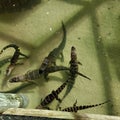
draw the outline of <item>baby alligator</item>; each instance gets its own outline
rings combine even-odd
[[[72,107],[68,107],[61,110],[61,111],[72,112],[78,112],[76,111],[86,109],[99,106],[104,104],[110,101],[108,100],[109,101],[105,101],[105,102],[93,105],[89,105],[77,106],[76,105],[77,102],[74,103]]]
[[[15,51],[10,61],[10,63],[8,67],[7,68],[6,72],[6,76],[9,76],[11,72],[14,68],[17,63],[18,59],[20,55],[26,57],[27,58],[29,57],[20,52],[20,50],[18,46],[14,44],[10,44],[6,46],[1,50],[0,54],[2,54],[2,52],[6,49],[10,47],[12,47],[16,50]]]
[[[57,48],[55,48],[49,53],[47,57],[46,56],[42,63],[40,67],[40,73],[43,73],[47,67],[53,66],[52,65],[52,64],[56,65],[56,59],[59,57],[60,53],[63,60],[63,56],[62,52],[65,46],[66,42],[66,31],[64,23],[62,22],[63,35],[63,39]]]
[[[9,82],[13,83],[16,82],[35,82],[32,80],[39,79],[41,77],[41,73],[40,73],[39,69],[34,69],[36,70],[29,71],[26,73],[22,75],[18,76],[16,76],[10,79]],[[50,66],[52,67],[48,67],[44,72],[44,77],[47,81],[49,79],[48,76],[48,74],[53,73],[58,71],[62,71],[69,70],[70,72],[70,68],[62,66]],[[81,73],[77,72],[76,74],[83,76],[85,76],[86,79],[86,76]]]
[[[70,67],[70,71],[68,79],[68,82],[67,89],[64,96],[63,95],[63,99],[66,97],[73,87],[73,86],[75,82],[75,80],[78,74],[81,75],[81,76],[86,78],[90,80],[91,79],[81,73],[78,72],[78,64],[81,64],[79,63],[81,62],[77,61],[77,57],[76,50],[74,46],[72,46],[71,49],[71,54]]]
[[[69,94],[72,89],[75,82],[75,80],[77,76],[78,75],[79,75],[86,78],[90,80],[90,78],[86,76],[81,73],[78,72],[78,64],[82,64],[78,61],[77,62],[77,57],[76,50],[74,46],[72,46],[71,49],[71,54],[70,67],[70,71],[69,69],[70,73],[69,71],[68,81],[67,79],[68,83],[67,88],[65,93],[61,101],[63,101],[64,98]],[[59,102],[56,108],[57,109],[58,109],[60,104]]]
[[[45,106],[49,104],[55,99],[58,100],[60,103],[61,101],[60,97],[59,99],[58,96],[65,87],[66,86],[68,81],[67,81],[65,82],[58,88],[56,89],[58,90],[53,90],[51,93],[46,96],[39,106],[35,107],[38,109],[43,108],[49,108]]]
[[[40,78],[41,76],[39,69],[36,69],[32,71],[29,71],[25,74],[24,75],[16,76],[10,79],[9,82],[13,83],[16,82],[35,82],[33,80]],[[69,70],[69,68],[62,66],[52,66],[48,68],[44,71],[45,74],[44,75],[45,79],[49,79],[47,77],[49,73],[58,72],[56,71],[65,70]]]
[[[8,56],[10,57],[3,58],[5,59],[0,60],[0,68],[4,66],[6,63],[10,62],[10,61],[12,57]],[[23,58],[18,58],[21,59],[25,59]]]

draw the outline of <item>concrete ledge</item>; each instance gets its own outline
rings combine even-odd
[[[17,116],[25,118],[24,117],[27,119],[24,120],[27,120],[28,117],[29,120],[37,120],[37,118],[41,119],[45,118],[43,119],[48,120],[52,118],[53,119],[69,119],[73,120],[71,119],[87,120],[120,120],[120,117],[114,116],[103,115],[95,114],[84,114],[74,113],[66,112],[58,111],[46,110],[30,109],[15,108],[11,108],[9,109],[2,114],[3,116],[8,115],[6,116],[11,115],[8,117],[12,117],[10,118]],[[3,120],[5,120],[4,118]],[[15,120],[17,120],[16,118]]]

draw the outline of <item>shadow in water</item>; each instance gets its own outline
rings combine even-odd
[[[120,80],[120,45],[118,44],[114,45],[112,45],[107,48],[107,51],[109,56],[111,60],[113,65],[114,65],[116,72],[116,73],[118,77],[119,82]]]
[[[17,93],[25,93],[23,94],[28,93],[34,93],[33,89],[34,89],[39,86],[35,85],[37,84],[31,83],[25,83],[23,84],[17,88]],[[14,89],[15,89],[15,88],[14,87]]]
[[[19,22],[22,18],[25,18],[22,16],[26,16],[24,15],[29,13],[28,12],[26,13],[27,10],[32,10],[33,7],[41,2],[41,0],[15,0],[17,1],[13,0],[8,1],[10,0],[1,0],[0,3],[0,21],[2,22],[6,22],[6,23],[10,22],[14,22],[18,20],[16,19],[19,18]]]
[[[35,88],[31,85],[33,85],[33,83],[23,83],[22,85],[12,88],[13,89],[2,91],[1,89],[0,93],[17,93],[26,88],[29,86],[29,87],[32,86],[32,88]]]
[[[69,28],[71,26],[78,21],[87,15],[91,14],[90,13],[91,7],[93,8],[91,9],[95,9],[100,6],[107,1],[109,0],[99,0],[95,1],[97,0],[92,0],[91,2],[79,0],[72,1],[74,0],[70,1],[66,0],[65,2],[67,2],[71,4],[83,5],[84,7],[81,9],[73,16],[67,21],[67,25],[69,25]]]
[[[90,2],[90,1],[85,1],[85,0],[62,0],[63,1],[69,3],[70,4],[82,5],[85,6],[92,2],[92,1]],[[61,0],[60,0],[61,1]]]
[[[44,39],[45,43],[44,41],[42,45],[41,43],[37,48],[33,48],[35,47],[29,44],[24,41],[18,40],[20,39],[14,38],[14,37],[1,32],[0,33],[0,37],[5,40],[9,42],[16,43],[14,44],[19,44],[30,51],[30,55],[33,55],[33,59],[34,58],[36,57],[34,53],[36,53],[36,51],[38,51],[43,48],[44,48],[45,45],[49,45],[49,44],[51,41],[52,40],[57,37],[59,36],[56,34],[56,32],[61,31],[61,27],[57,30],[53,33],[53,34],[48,37],[49,38]],[[91,5],[95,5],[93,7],[93,9],[95,9],[107,0],[97,0],[99,1],[94,0],[90,3],[91,2],[84,2],[84,7],[84,8],[77,12],[73,17],[68,20],[66,26],[70,27],[71,26],[75,23],[81,19],[85,16],[88,15],[91,8]],[[71,3],[78,4],[78,1],[80,6],[80,4],[83,4],[83,1],[79,1],[76,0],[69,3]],[[66,2],[68,2],[67,0]]]
[[[100,65],[100,69],[102,77],[104,87],[104,91],[106,98],[107,99],[111,100],[111,104],[113,104],[113,96],[111,90],[111,86],[110,81],[111,83],[111,77],[108,65],[105,54],[106,51],[104,49],[104,45],[102,39],[100,40],[102,41],[99,41],[100,31],[99,32],[99,27],[97,25],[99,24],[98,21],[97,17],[96,12],[92,7],[91,10],[91,19],[93,28],[94,40],[95,45],[97,53],[99,65]],[[115,112],[114,106],[112,109],[111,107],[108,103],[107,110],[108,108],[108,114],[113,115]]]
[[[8,88],[7,84],[8,80],[9,77],[4,76],[3,80],[2,81],[1,87],[2,91],[7,85]]]
[[[80,1],[76,0],[74,1],[72,0],[71,2],[67,0],[68,1],[63,1],[66,2],[73,4],[78,4],[79,5],[84,3],[84,5],[83,9],[80,10],[68,20],[65,24],[66,28],[68,29],[73,26],[73,24],[80,20],[85,16],[90,14],[91,7],[92,5],[93,9],[95,9],[101,5],[108,0],[96,0],[98,1],[94,0],[91,2],[86,2],[82,1],[78,0]],[[43,47],[48,45],[48,47],[51,42],[52,41],[59,36],[58,35],[57,33],[56,35],[57,32],[62,31],[61,28],[62,27],[58,28],[55,32],[45,39],[43,40],[46,42],[44,42],[39,46],[33,50],[31,51],[31,55],[36,55],[33,53],[36,53],[36,51],[40,51],[40,49],[44,49],[45,48]]]
[[[0,41],[5,40],[3,41],[8,41],[8,42],[16,44],[25,48],[29,50],[32,50],[30,49],[34,47],[33,46],[24,41],[14,37],[15,36],[12,36],[2,32],[0,32],[0,39],[3,39],[1,40]]]
[[[48,76],[49,79],[45,81],[48,81],[46,82],[53,81],[62,81],[64,80],[59,77],[51,75]]]

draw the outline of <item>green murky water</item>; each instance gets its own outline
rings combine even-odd
[[[29,55],[31,58],[24,60],[24,64],[16,66],[9,78],[5,78],[4,74],[8,64],[4,65],[1,69],[0,81],[1,85],[1,90],[8,90],[20,85],[22,83],[17,83],[13,84],[8,82],[7,80],[12,77],[18,75],[24,74],[28,71],[33,70],[37,68],[41,65],[42,60],[47,56],[49,52],[59,44],[62,39],[61,21],[64,21],[66,26],[67,32],[67,42],[65,48],[63,52],[64,56],[64,62],[61,62],[58,58],[57,65],[69,66],[70,52],[71,46],[75,46],[77,51],[78,59],[83,65],[79,67],[79,71],[90,77],[92,80],[90,81],[78,76],[75,83],[74,87],[70,93],[62,103],[61,106],[62,108],[70,106],[77,100],[77,105],[93,104],[100,103],[106,100],[110,99],[111,103],[98,107],[78,112],[89,113],[107,114],[116,115],[120,115],[119,105],[120,97],[119,93],[120,85],[120,77],[119,73],[120,69],[119,54],[120,44],[119,40],[120,34],[120,26],[119,28],[120,20],[120,1],[118,0],[58,0],[41,0],[41,2],[34,6],[29,9],[15,12],[5,13],[0,13],[0,47],[1,49],[8,44],[13,43],[19,45],[22,52]],[[43,98],[53,90],[56,90],[66,79],[66,72],[58,72],[49,75],[50,81],[46,82],[43,77],[36,80],[38,85],[33,84],[19,91],[19,93],[25,93],[29,98],[30,102],[27,108],[35,108],[40,102],[42,97]],[[9,49],[4,52],[0,57],[0,59],[8,55],[13,55],[13,49]],[[49,106],[51,109],[55,109],[57,102],[55,99],[51,105]],[[3,80],[6,81],[3,88]],[[64,94],[65,90],[64,90],[60,97]]]

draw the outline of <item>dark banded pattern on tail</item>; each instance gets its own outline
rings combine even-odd
[[[60,94],[61,92],[65,87],[67,85],[68,81],[64,82],[56,91],[57,94]]]
[[[86,109],[99,106],[109,102],[110,101],[105,101],[105,102],[93,105],[87,105],[79,106],[73,105],[75,106],[65,108],[60,111],[73,112],[78,112],[76,111]]]
[[[60,87],[55,90],[54,90],[43,99],[45,100],[42,100],[41,104],[36,108],[41,108],[42,107],[43,108],[47,107],[45,106],[51,103],[54,99],[58,100],[60,103],[61,101],[60,97],[59,99],[58,96],[60,94],[67,84],[67,81],[63,83]],[[41,107],[40,107],[40,106],[41,106]]]

